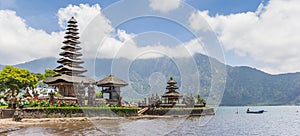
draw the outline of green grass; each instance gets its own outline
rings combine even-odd
[[[7,108],[9,106],[0,106],[0,108]]]

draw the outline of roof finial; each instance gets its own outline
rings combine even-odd
[[[69,19],[68,23],[77,23],[76,19],[75,19],[73,15],[70,20]]]

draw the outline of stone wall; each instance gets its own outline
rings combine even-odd
[[[15,111],[15,109],[0,109],[0,118],[12,118],[13,115]]]
[[[25,108],[27,109],[23,109],[23,117],[26,118],[54,118],[75,117],[89,117],[102,116],[117,117],[124,116],[122,117],[129,116],[137,116],[137,111],[131,110],[115,110],[113,111],[109,109],[101,110],[97,109],[81,110],[48,110],[41,108]],[[214,115],[214,109],[212,108],[153,108],[155,109],[150,109],[144,113],[147,115],[167,115],[165,116],[172,115]],[[0,118],[12,118],[13,115],[15,111],[14,109],[0,109]]]

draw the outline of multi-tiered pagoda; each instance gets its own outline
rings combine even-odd
[[[88,87],[88,84],[94,84],[95,81],[93,79],[83,76],[82,74],[87,71],[86,69],[79,65],[84,63],[84,61],[79,58],[83,55],[80,53],[81,47],[78,45],[80,44],[79,39],[78,33],[77,22],[73,16],[68,22],[66,34],[65,39],[63,42],[63,46],[61,48],[63,51],[59,54],[61,57],[57,62],[62,65],[60,65],[53,70],[61,74],[60,75],[52,77],[47,78],[44,82],[50,86],[54,86],[59,89],[60,94],[64,96],[75,97],[76,95],[75,89],[74,86],[78,86],[78,84],[83,84]]]
[[[177,92],[177,91],[175,90],[179,88],[175,85],[178,83],[174,80],[173,79],[171,76],[170,79],[167,83],[168,85],[166,88],[168,91],[164,94],[162,96],[165,102],[166,103],[170,104],[174,104],[178,103],[179,98],[183,96]]]

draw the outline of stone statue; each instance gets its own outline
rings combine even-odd
[[[51,92],[49,94],[49,101],[52,105],[54,102],[54,96],[55,94],[52,89]]]
[[[23,118],[23,111],[19,109],[18,109],[14,112],[12,120],[15,121],[21,121]]]

